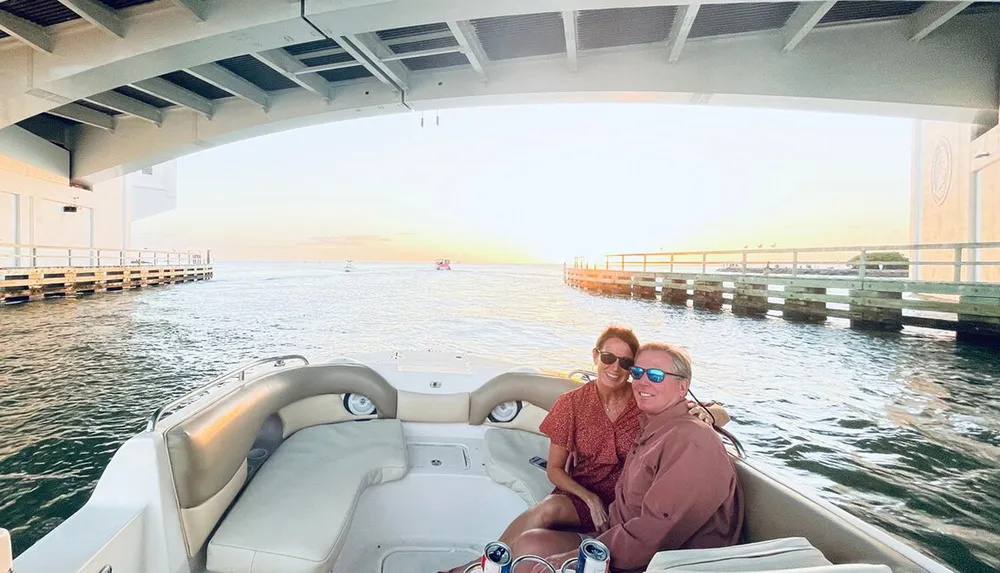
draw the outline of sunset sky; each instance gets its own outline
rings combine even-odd
[[[439,127],[432,112],[421,129],[419,113],[341,122],[270,135],[206,151],[179,160],[178,209],[133,223],[133,245],[212,250],[217,259],[422,261],[442,257],[471,262],[562,262],[574,256],[621,252],[731,248],[753,245],[806,246],[908,242],[911,121],[899,119],[784,111],[687,106],[605,104],[483,108],[441,111]]]

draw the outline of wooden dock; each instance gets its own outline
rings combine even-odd
[[[197,253],[185,253],[158,251],[141,251],[5,244],[0,244],[0,262],[14,266],[0,266],[0,305],[69,297],[207,280],[213,278],[213,268],[208,257]]]
[[[830,318],[848,319],[852,328],[864,330],[897,331],[909,326],[955,331],[959,340],[1000,345],[1000,283],[982,280],[984,269],[1000,265],[1000,256],[995,263],[992,253],[1000,250],[1000,243],[966,243],[962,244],[824,248],[781,250],[773,249],[610,255],[597,262],[579,258],[564,270],[565,283],[589,292],[654,300],[685,307],[690,299],[694,308],[718,311],[728,307],[736,316],[761,317],[774,313],[792,321],[823,322]],[[907,261],[872,261],[872,251],[899,252]],[[942,266],[956,281],[919,279],[920,275],[940,276]],[[942,251],[951,253],[950,261],[931,254]]]

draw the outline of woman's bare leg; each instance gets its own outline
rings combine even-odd
[[[581,541],[579,534],[571,532],[545,529],[533,529],[525,532],[520,536],[512,547],[513,559],[525,555],[534,555],[545,558],[574,550],[580,545]],[[519,565],[518,570],[512,573],[518,573],[529,570],[533,567],[526,565]],[[553,564],[558,567],[563,564]]]
[[[566,495],[554,494],[546,497],[542,501],[528,509],[512,521],[498,540],[511,547],[522,533],[531,529],[550,529],[556,526],[564,526],[571,527],[581,525],[572,501]]]
[[[573,504],[566,495],[554,494],[548,496],[537,504],[529,508],[512,521],[498,540],[512,547],[524,532],[534,529],[547,529],[557,526],[579,526],[580,522]],[[448,573],[462,573],[469,564],[479,562],[477,559],[452,569]]]

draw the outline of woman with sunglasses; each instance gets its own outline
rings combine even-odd
[[[600,335],[592,353],[598,378],[559,397],[539,428],[551,440],[547,470],[548,479],[556,486],[552,494],[524,513],[509,526],[504,536],[513,541],[519,533],[543,523],[587,531],[602,531],[608,520],[608,507],[614,499],[614,491],[626,457],[639,432],[639,411],[629,381],[630,369],[634,368],[634,357],[639,347],[638,339],[630,329],[610,325]],[[712,403],[705,408],[689,401],[689,411],[710,423],[725,424],[730,419],[724,409]]]
[[[601,333],[592,352],[597,378],[559,396],[540,426],[540,431],[551,439],[547,463],[547,477],[555,486],[553,493],[526,510],[511,523],[500,537],[500,541],[510,545],[525,531],[536,528],[565,528],[586,532],[603,531],[607,526],[609,505],[614,500],[616,483],[621,474],[625,458],[639,433],[639,410],[629,382],[629,376],[639,344],[637,337],[630,329],[611,325]],[[714,418],[716,424],[723,425],[730,419],[724,409],[714,404],[706,406],[713,413],[708,415],[700,405],[688,403],[690,411],[703,419]],[[465,565],[452,569],[450,573],[459,573],[465,569]]]

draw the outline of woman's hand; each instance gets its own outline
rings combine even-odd
[[[582,498],[590,510],[591,517],[597,532],[602,532],[608,527],[608,516],[607,509],[598,495],[591,493],[587,496]]]
[[[713,420],[708,411],[696,402],[692,400],[687,400],[686,404],[689,409],[689,414],[690,414],[700,419],[709,425],[713,425]],[[705,402],[704,405],[710,409],[715,406],[715,402]]]

